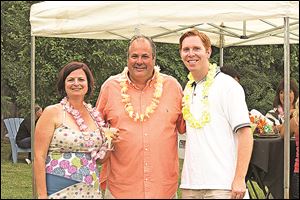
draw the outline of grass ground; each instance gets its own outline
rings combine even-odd
[[[25,158],[27,158],[27,153],[19,153],[18,162],[17,164],[13,164],[9,158],[10,154],[10,145],[9,141],[6,137],[5,139],[1,140],[1,199],[32,199],[33,196],[32,191],[32,164],[28,165],[25,161]],[[258,187],[256,183],[255,186],[257,188],[258,192],[259,199],[264,198],[262,191]],[[177,194],[178,198],[181,198],[181,192],[178,188]],[[180,160],[180,173],[182,166],[183,160]],[[252,190],[248,191],[253,194]],[[180,184],[180,177],[179,182]]]
[[[32,164],[28,165],[25,161],[25,158],[27,158],[27,153],[19,153],[18,162],[17,164],[13,164],[11,160],[9,159],[11,150],[10,149],[10,145],[9,141],[6,137],[5,139],[1,140],[1,199],[32,199]]]

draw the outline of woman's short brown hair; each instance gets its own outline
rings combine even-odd
[[[65,85],[65,80],[70,73],[78,69],[82,69],[85,73],[87,77],[88,85],[88,90],[87,94],[88,96],[92,95],[94,87],[94,78],[91,71],[88,66],[85,63],[73,61],[64,66],[60,71],[58,76],[57,87],[58,92],[62,97],[66,96]]]

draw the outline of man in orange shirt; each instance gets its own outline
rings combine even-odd
[[[100,176],[100,180],[102,188],[106,189],[105,198],[175,198],[178,185],[179,169],[177,142],[177,132],[185,133],[185,124],[181,114],[182,100],[183,95],[181,86],[176,79],[172,77],[159,72],[159,67],[155,66],[156,50],[155,45],[151,39],[145,36],[140,35],[133,37],[129,44],[128,53],[127,65],[122,73],[111,77],[102,85],[99,97],[97,101],[96,107],[103,115],[103,117],[111,126],[119,129],[120,142],[114,144],[114,150],[108,160],[103,164]]]

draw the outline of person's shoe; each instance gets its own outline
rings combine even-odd
[[[24,160],[28,163],[26,164],[31,164],[31,160],[27,158]]]

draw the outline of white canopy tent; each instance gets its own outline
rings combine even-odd
[[[285,64],[284,68],[285,90],[285,115],[289,116],[289,92],[290,67],[289,66],[289,43],[299,43],[299,1],[239,1],[168,1],[99,1],[94,2],[86,1],[58,1],[56,2],[43,2],[35,4],[31,7],[30,16],[32,43],[31,85],[32,91],[31,110],[34,110],[35,96],[35,37],[89,38],[90,39],[110,39],[129,40],[134,34],[143,34],[151,37],[156,42],[177,43],[181,34],[191,28],[195,28],[206,33],[211,39],[213,45],[221,49],[221,55],[224,47],[233,46],[275,44],[284,44],[284,54]],[[285,164],[284,197],[288,199],[289,183],[289,118],[285,123],[285,127],[287,131],[285,138]],[[223,66],[223,57],[221,56],[220,61],[220,65]],[[32,130],[34,130],[35,123],[31,123]],[[34,120],[34,111],[31,115]]]
[[[214,46],[221,47],[241,45],[278,44],[283,44],[283,17],[290,17],[290,43],[299,43],[299,3],[296,1],[259,1],[255,2],[251,1],[232,2],[216,1],[201,1],[197,2],[179,1],[123,1],[77,2],[61,1],[59,2],[45,2],[34,4],[31,8],[30,18],[31,26],[31,32],[32,36],[54,37],[82,38],[97,39],[129,39],[135,34],[139,33],[151,36],[153,40],[157,42],[178,43],[178,37],[190,27],[194,27],[202,31],[206,32],[211,39]],[[220,39],[220,31],[224,37],[223,44]]]

